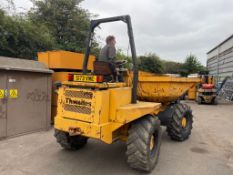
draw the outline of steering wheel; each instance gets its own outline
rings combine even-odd
[[[116,61],[113,62],[118,66],[121,66],[127,63],[129,61],[125,60],[118,60]]]

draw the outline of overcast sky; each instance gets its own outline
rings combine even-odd
[[[141,1],[133,0],[85,0],[81,5],[83,8],[88,9],[91,13],[98,14],[98,18],[129,14],[132,19],[134,33],[137,52],[139,56],[146,53],[155,53],[165,60],[183,61],[187,54],[192,53],[198,56],[199,59],[205,66],[206,62],[206,53],[215,46],[232,34],[233,34],[233,0],[194,0],[190,1],[186,0],[145,0]],[[126,32],[126,27],[122,22],[101,25],[101,30],[96,31],[102,44],[106,35],[112,34],[116,36],[117,40],[117,47],[122,49],[126,54],[128,49],[128,40]],[[17,9],[22,8],[26,10],[30,8],[32,5],[29,0],[15,0]]]

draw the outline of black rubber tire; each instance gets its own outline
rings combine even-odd
[[[191,133],[193,121],[193,118],[192,111],[188,105],[179,103],[174,105],[174,110],[172,115],[170,119],[169,120],[167,127],[167,132],[171,139],[177,141],[183,141],[188,139]],[[182,120],[184,116],[186,119],[186,124],[185,129],[182,125]]]
[[[216,96],[212,101],[213,106],[214,105],[217,105],[218,104],[218,100]]]
[[[88,138],[83,136],[69,136],[69,134],[65,132],[55,129],[55,131],[54,136],[55,136],[57,141],[61,146],[62,147],[65,149],[70,150],[77,150],[85,146],[87,143]]]
[[[197,102],[198,104],[202,104],[202,98],[201,97],[197,97]]]
[[[127,157],[127,162],[131,168],[132,168],[145,172],[149,172],[153,170],[158,161],[159,154],[161,142],[162,131],[160,125],[160,121],[156,116],[148,115],[134,122],[133,122],[129,130],[129,134],[127,142],[127,149],[126,153]],[[154,145],[151,149],[150,146],[152,136],[153,135],[154,141]]]

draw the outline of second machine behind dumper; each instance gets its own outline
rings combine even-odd
[[[155,166],[158,160],[162,133],[161,128],[161,124],[167,127],[168,134],[173,140],[182,141],[187,140],[191,133],[193,118],[192,112],[189,106],[179,103],[179,98],[193,85],[200,82],[196,79],[180,78],[165,76],[157,76],[150,74],[138,73],[134,40],[130,17],[129,15],[95,20],[91,21],[90,29],[83,67],[83,73],[69,75],[69,81],[63,82],[58,91],[58,103],[57,114],[55,118],[55,136],[59,144],[66,149],[76,150],[81,148],[86,145],[89,138],[97,139],[109,144],[119,140],[126,142],[127,148],[126,154],[128,163],[130,167],[143,171],[150,172]],[[101,24],[116,21],[122,21],[127,24],[129,39],[131,49],[133,68],[133,73],[123,72],[125,76],[125,82],[121,82],[105,81],[104,77],[113,74],[111,69],[109,63],[96,61],[94,64],[94,71],[90,72],[87,68],[91,45],[94,34],[94,29]]]
[[[201,71],[199,74],[200,77],[202,81],[199,85],[196,95],[196,102],[199,104],[205,103],[206,104],[214,104],[216,105],[218,103],[217,98],[217,88],[215,86],[214,77],[210,75],[208,71]]]

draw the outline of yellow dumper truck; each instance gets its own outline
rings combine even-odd
[[[59,144],[66,149],[76,150],[81,148],[86,145],[89,138],[97,139],[109,144],[119,140],[126,142],[127,148],[126,155],[129,166],[142,171],[149,172],[154,168],[158,160],[162,132],[161,131],[161,124],[167,127],[168,135],[174,140],[179,141],[183,141],[187,139],[191,133],[193,118],[192,112],[189,106],[180,103],[179,98],[191,87],[195,84],[199,83],[197,79],[171,77],[169,76],[158,76],[151,74],[138,72],[135,47],[130,15],[93,20],[91,21],[90,30],[83,65],[82,73],[71,73],[67,76],[69,81],[64,81],[58,91],[57,114],[55,118],[55,136]],[[94,36],[94,29],[101,24],[116,21],[122,21],[127,24],[128,33],[131,49],[133,68],[132,73],[120,68],[113,70],[111,68],[111,63],[98,61],[93,62],[94,71],[90,71],[87,67],[91,48],[92,40]],[[124,76],[124,82],[109,81],[108,77],[113,75],[113,71],[116,71]],[[125,63],[118,63],[119,65]]]

